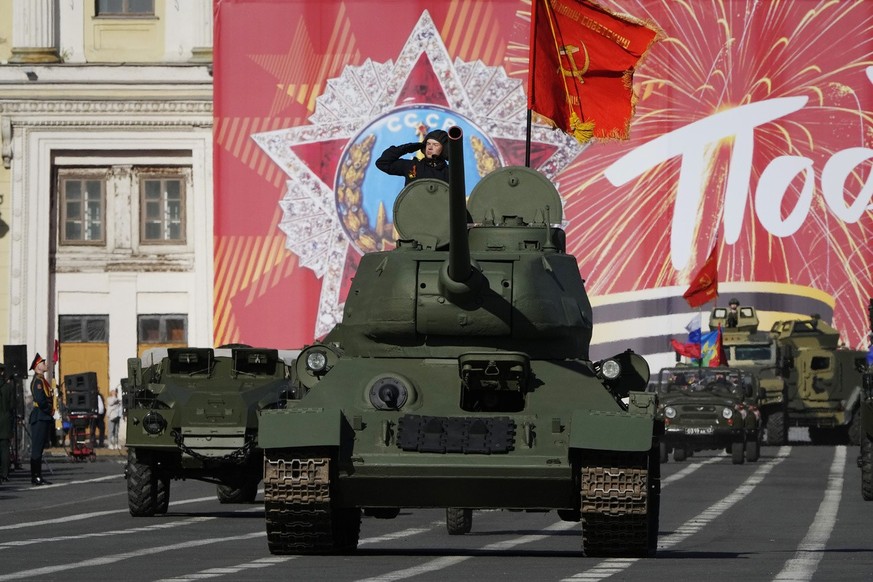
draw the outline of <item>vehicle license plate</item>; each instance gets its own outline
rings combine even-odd
[[[690,427],[686,429],[686,434],[695,435],[713,434],[713,427]]]

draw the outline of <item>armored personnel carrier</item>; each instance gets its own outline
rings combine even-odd
[[[759,459],[762,430],[758,403],[760,393],[754,376],[745,374],[740,369],[725,367],[698,367],[685,366],[661,369],[658,382],[649,388],[657,391],[659,398],[658,410],[665,423],[665,433],[660,442],[660,461],[666,463],[671,452],[675,461],[681,462],[696,451],[719,449],[724,449],[731,455],[733,464],[741,464],[745,461],[754,462]]]
[[[656,396],[643,391],[650,375],[644,359],[630,350],[598,362],[588,359],[593,315],[575,257],[565,253],[565,232],[551,225],[563,220],[558,190],[541,174],[523,166],[494,170],[475,187],[465,207],[462,132],[456,126],[449,131],[450,183],[420,178],[405,188],[395,201],[394,220],[399,236],[395,250],[364,254],[348,294],[342,321],[319,343],[305,347],[296,362],[296,373],[307,394],[282,409],[261,410],[259,441],[264,450],[265,515],[269,550],[276,555],[351,551],[358,545],[362,509],[388,518],[400,508],[447,508],[450,528],[469,529],[470,510],[488,508],[537,511],[556,510],[563,520],[582,521],[581,546],[586,555],[648,556],[656,551],[660,490]]]
[[[787,385],[787,420],[790,425],[808,427],[810,439],[814,444],[837,444],[847,442],[854,445],[860,444],[860,409],[862,374],[865,368],[865,352],[841,348],[838,331],[815,316],[808,319],[778,321],[773,324],[771,333],[777,345],[781,374]]]
[[[788,387],[779,364],[777,345],[776,341],[769,332],[758,331],[759,319],[755,306],[739,306],[733,316],[726,307],[715,307],[710,314],[709,327],[712,332],[721,324],[724,350],[730,367],[738,367],[756,378],[760,395],[758,402],[759,410],[765,430],[767,445],[782,445],[788,442],[787,398]]]
[[[171,479],[197,479],[217,484],[217,497],[221,503],[253,502],[262,477],[263,455],[257,441],[258,410],[284,407],[286,401],[300,396],[289,373],[294,353],[238,346],[231,349],[191,348],[173,348],[145,354],[146,365],[138,358],[128,359],[128,378],[122,381],[127,417],[128,462],[125,470],[130,514],[137,517],[166,513],[170,497]]]
[[[862,392],[860,410],[860,455],[858,461],[861,472],[861,486],[863,499],[868,501],[873,500],[873,364],[868,363],[862,378]],[[873,299],[871,297],[868,308],[868,312],[870,331],[869,341],[873,344]]]

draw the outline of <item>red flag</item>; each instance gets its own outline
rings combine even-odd
[[[674,339],[671,339],[671,344],[675,352],[682,356],[694,359],[699,359],[701,356],[701,347],[699,343],[681,343]]]
[[[716,298],[718,294],[718,280],[717,257],[718,242],[716,238],[716,243],[703,265],[693,279],[688,289],[683,295],[691,307],[698,307]]]
[[[658,32],[644,23],[613,14],[587,0],[534,0],[532,4],[528,108],[547,118],[553,125],[584,143],[593,137],[627,139],[634,106],[632,80],[634,68],[654,41]]]
[[[58,340],[54,340],[53,362],[56,365],[59,360],[59,342]]]

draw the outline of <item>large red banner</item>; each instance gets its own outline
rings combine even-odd
[[[866,348],[866,306],[873,291],[871,141],[873,137],[873,2],[798,0],[793,2],[633,0],[601,0],[600,7],[650,24],[663,33],[634,74],[635,112],[628,141],[592,141],[585,145],[544,125],[534,125],[531,164],[557,183],[563,200],[569,253],[576,254],[594,306],[595,331],[592,355],[599,358],[630,347],[654,359],[671,356],[670,337],[683,337],[690,310],[682,295],[716,243],[720,305],[732,296],[759,307],[766,322],[790,314],[818,313],[835,324],[850,347]],[[393,245],[391,207],[404,181],[377,171],[373,162],[387,146],[419,141],[426,131],[462,125],[467,141],[468,188],[495,166],[524,164],[531,0],[337,1],[215,0],[215,342],[297,347],[325,334],[341,317],[344,292],[362,253]]]

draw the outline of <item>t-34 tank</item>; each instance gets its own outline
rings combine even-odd
[[[660,493],[658,441],[663,426],[655,419],[656,395],[643,392],[650,373],[644,359],[630,350],[603,361],[589,361],[593,314],[575,258],[565,253],[565,232],[550,225],[561,222],[561,200],[555,188],[542,174],[524,167],[507,167],[489,174],[475,187],[465,208],[461,129],[451,128],[449,146],[451,183],[421,179],[401,191],[393,212],[399,239],[394,250],[363,255],[345,304],[343,319],[320,343],[305,347],[296,362],[297,378],[308,391],[284,409],[261,411],[259,441],[265,452],[265,510],[269,549],[274,554],[326,553],[353,550],[358,544],[362,509],[375,516],[392,517],[401,508],[556,510],[562,519],[582,522],[581,546],[586,555],[650,556],[656,549]]]

